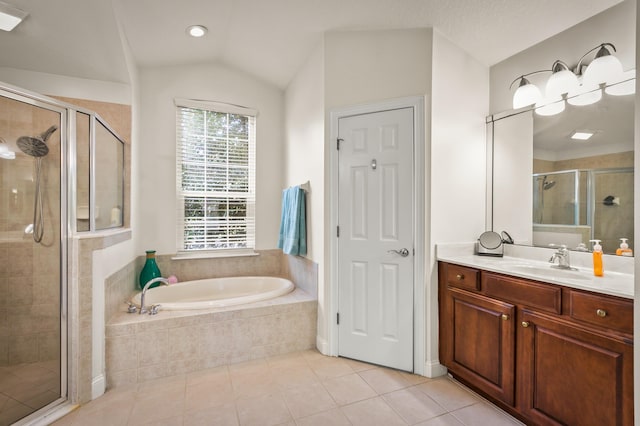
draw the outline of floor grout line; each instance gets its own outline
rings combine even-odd
[[[141,409],[135,405],[142,401],[141,396],[152,389],[155,399],[161,404],[169,390],[177,397],[181,390],[182,402],[178,404],[180,412],[162,414],[170,417],[156,420],[160,423],[188,425],[189,420],[198,417],[198,412],[221,413],[227,420],[240,426],[256,413],[254,402],[263,405],[273,401],[284,406],[276,412],[289,419],[285,424],[300,424],[317,421],[309,418],[324,415],[338,416],[352,424],[345,408],[366,402],[361,408],[348,410],[350,416],[360,416],[369,414],[364,407],[375,407],[407,424],[415,424],[448,415],[460,424],[465,424],[461,415],[468,419],[470,407],[477,405],[482,412],[501,423],[516,425],[509,414],[497,409],[488,411],[485,406],[496,408],[469,389],[449,377],[420,380],[407,376],[395,374],[395,370],[377,366],[357,371],[343,359],[335,357],[318,357],[304,351],[289,357],[277,357],[237,364],[231,369],[227,366],[220,370],[212,368],[198,380],[198,375],[191,373],[162,378],[156,384],[137,385],[133,390],[128,408],[125,424],[139,424],[131,417]],[[353,396],[372,394],[361,399],[341,404],[329,390],[342,389],[326,385],[332,381],[351,375],[370,390]],[[107,420],[99,418],[98,412],[107,412],[122,400],[126,401],[127,395],[112,394],[111,398],[101,397],[79,408],[83,421],[92,420],[91,409],[96,410],[95,425],[108,425]],[[413,421],[430,412],[422,411],[419,416],[409,411],[411,406],[398,404],[400,395],[395,399],[390,395],[403,391],[416,392],[415,410],[428,409],[433,413],[443,411],[434,417]],[[294,393],[299,389],[314,389],[318,385],[317,391],[329,395],[327,400],[316,404],[302,405],[297,411],[295,405],[304,391],[299,394]],[[233,393],[228,400],[224,395],[219,399],[214,395],[200,398],[189,406],[188,394],[191,386],[202,386],[198,391],[205,392],[209,389],[227,388]],[[467,401],[465,394],[474,399],[472,403],[459,406],[454,402],[445,404],[456,409],[448,409],[441,403],[449,398],[461,398],[458,402]],[[440,403],[426,390],[444,392]],[[277,375],[300,369],[290,375],[282,377]],[[436,387],[429,388],[428,383],[436,383]],[[241,408],[248,411],[241,416]],[[303,397],[299,403],[307,404]],[[298,417],[293,413],[305,413]],[[318,412],[315,407],[322,407]],[[200,413],[199,420],[204,419]]]

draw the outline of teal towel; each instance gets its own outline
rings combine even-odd
[[[283,190],[281,222],[278,243],[278,248],[282,248],[285,254],[300,255],[304,255],[307,253],[306,234],[306,220],[305,191],[300,186],[296,186]]]

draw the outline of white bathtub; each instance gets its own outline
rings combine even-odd
[[[183,310],[212,308],[243,304],[271,299],[288,293],[294,290],[295,286],[290,280],[274,277],[229,277],[223,278],[203,279],[178,283],[167,286],[163,285],[148,290],[145,296],[145,305],[148,307],[155,304],[161,305],[161,310]],[[132,302],[139,307],[141,292],[132,297]]]

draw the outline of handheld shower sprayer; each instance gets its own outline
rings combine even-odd
[[[42,193],[40,185],[41,169],[42,158],[48,154],[49,149],[46,143],[49,138],[58,128],[55,124],[48,128],[48,129],[38,136],[33,137],[29,136],[20,136],[16,142],[21,151],[30,156],[35,158],[36,172],[35,197],[34,205],[33,226],[33,238],[36,243],[41,243],[44,232],[44,221],[43,216]]]

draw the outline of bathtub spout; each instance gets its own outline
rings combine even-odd
[[[162,277],[158,277],[152,279],[147,282],[142,290],[140,301],[140,307],[139,314],[147,313],[148,311],[146,307],[145,306],[145,296],[147,291],[152,284],[159,283],[169,286],[169,282],[168,279]]]

